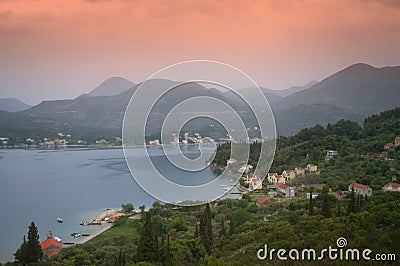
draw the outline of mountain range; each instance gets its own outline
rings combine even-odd
[[[31,107],[31,106],[23,102],[18,99],[14,98],[3,98],[5,99],[0,99],[0,110],[10,112],[16,112],[23,111]]]
[[[291,135],[297,133],[300,129],[318,124],[326,125],[341,119],[348,119],[361,123],[368,116],[400,105],[400,67],[388,67],[378,68],[365,64],[354,64],[330,76],[319,82],[312,82],[303,86],[293,87],[283,91],[279,91],[261,88],[264,94],[269,101],[274,114],[279,135]],[[7,135],[24,136],[36,136],[46,134],[50,137],[58,132],[68,132],[87,139],[110,136],[120,136],[123,118],[126,107],[132,95],[139,85],[121,78],[112,78],[107,80],[90,92],[71,100],[44,101],[38,105],[18,112],[0,111],[0,136]],[[151,114],[148,121],[150,132],[157,133],[166,113],[181,101],[194,96],[208,96],[217,98],[232,105],[237,110],[241,110],[246,121],[251,125],[253,118],[247,111],[245,104],[231,93],[222,92],[216,89],[209,89],[197,84],[190,84],[165,95],[153,108],[154,114]],[[166,85],[172,85],[173,81],[164,81]],[[203,121],[198,127],[205,126],[208,122]]]
[[[103,82],[97,87],[88,93],[88,95],[93,96],[111,96],[116,95],[122,93],[136,85],[132,82],[126,79],[119,77],[113,77],[108,79]]]

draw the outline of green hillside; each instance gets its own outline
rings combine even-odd
[[[293,199],[270,198],[267,206],[257,206],[256,201],[269,192],[268,188],[245,194],[241,200],[227,199],[211,203],[210,208],[203,206],[175,208],[155,202],[150,210],[139,219],[120,218],[113,228],[85,244],[63,249],[58,255],[53,256],[47,261],[42,261],[40,265],[263,265],[267,264],[276,265],[321,265],[377,265],[377,261],[367,261],[360,256],[360,260],[329,260],[327,252],[321,262],[307,259],[283,261],[279,260],[275,254],[273,259],[259,260],[256,253],[267,244],[270,249],[301,250],[314,248],[317,258],[326,247],[338,248],[336,240],[344,237],[347,241],[347,245],[344,249],[372,250],[368,257],[375,259],[377,253],[386,255],[386,264],[399,266],[400,214],[400,192],[382,192],[381,185],[391,180],[392,175],[400,176],[399,164],[392,164],[383,158],[400,159],[400,149],[387,151],[382,148],[384,144],[394,140],[395,135],[400,135],[400,108],[366,118],[363,129],[357,123],[342,120],[337,123],[326,127],[318,126],[302,130],[296,136],[279,138],[277,152],[271,171],[279,171],[311,163],[318,163],[320,174],[306,174],[301,181],[306,185]],[[370,185],[373,190],[373,195],[367,198],[358,196],[353,192],[345,192],[346,197],[339,200],[333,196],[336,190],[347,190],[348,183],[354,181]],[[333,149],[339,152],[338,156],[326,162],[324,158],[324,149]],[[225,151],[230,145],[223,145],[218,148],[217,158],[226,156]],[[319,194],[317,198],[311,200],[305,197],[308,190]],[[253,145],[251,157],[257,157],[257,144]]]

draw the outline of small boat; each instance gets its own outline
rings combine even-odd
[[[71,237],[72,235],[75,239],[77,237],[81,237],[81,234],[79,233],[71,233]]]
[[[59,217],[57,219],[58,224],[59,223],[63,223],[63,219]]]
[[[58,237],[54,237],[55,240],[61,242],[62,242],[62,239]]]

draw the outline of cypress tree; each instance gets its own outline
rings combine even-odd
[[[20,247],[16,252],[14,255],[16,260],[21,263],[24,264],[37,263],[41,258],[43,253],[42,252],[41,247],[39,241],[39,237],[38,230],[34,222],[32,221],[28,231],[28,240],[26,241],[25,235],[23,241],[23,242]]]
[[[206,207],[204,213],[201,217],[200,222],[200,236],[205,249],[208,254],[211,254],[212,249],[213,245],[213,237],[212,220],[210,207],[208,203],[207,202]]]
[[[235,228],[234,226],[234,222],[232,218],[230,219],[229,228],[229,236],[232,236],[234,233]]]
[[[363,208],[365,204],[363,203],[365,203],[364,198],[364,197],[362,194],[360,197],[360,203],[359,204],[360,210],[363,209]]]
[[[151,215],[148,211],[145,216],[145,223],[144,228],[139,241],[138,250],[138,261],[154,262],[158,261],[159,258],[158,253],[158,242],[157,237],[154,231],[151,220]]]
[[[329,193],[329,188],[326,186],[324,186],[323,191],[322,190],[323,194],[322,210],[322,215],[327,218],[330,217],[331,217],[331,209],[330,205],[328,191]]]
[[[350,194],[350,199],[347,210],[347,214],[354,213],[355,213],[355,201],[356,203],[354,188],[352,188],[352,190]]]
[[[194,237],[197,238],[199,237],[199,231],[198,226],[196,221],[195,228]]]
[[[220,235],[221,237],[225,237],[226,235],[225,223],[225,219],[223,217],[221,220],[221,228]]]
[[[313,201],[312,196],[313,192],[312,194],[312,190],[310,190],[309,195],[310,195],[309,198],[309,214],[310,216],[314,215]]]
[[[23,239],[23,243],[21,244],[19,249],[14,253],[15,259],[17,262],[20,262],[24,264],[27,263],[27,247],[26,236],[24,235]]]
[[[200,218],[200,223],[199,234],[201,238],[203,238],[205,234],[205,227],[204,216],[203,214]]]
[[[171,266],[172,264],[172,257],[170,249],[170,239],[168,234],[167,239],[167,251],[166,262],[166,266]]]

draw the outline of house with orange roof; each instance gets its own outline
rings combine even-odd
[[[295,171],[291,170],[285,170],[282,172],[282,176],[287,180],[285,181],[290,181],[294,179],[295,179],[296,176]]]
[[[383,190],[390,191],[395,191],[400,192],[400,184],[395,183],[391,182],[390,182],[386,184],[385,185],[383,188]]]
[[[279,182],[275,184],[276,190],[278,192],[282,193],[282,197],[288,198],[290,197],[294,197],[295,195],[295,188],[293,187],[291,187],[285,184]]]
[[[49,231],[47,237],[47,239],[41,242],[40,245],[43,252],[44,257],[50,257],[51,255],[58,254],[59,252],[62,248],[62,243],[54,238],[53,239],[52,233],[53,232]]]
[[[369,198],[372,194],[372,190],[369,186],[362,184],[356,183],[354,182],[349,185],[348,189],[350,192],[354,190],[355,193],[364,196],[368,196]]]
[[[392,143],[387,143],[384,145],[384,149],[386,150],[390,150],[394,148],[396,146]]]
[[[259,198],[256,203],[257,206],[260,207],[262,206],[267,207],[269,206],[270,202],[269,198],[265,196],[264,196],[260,198]]]

